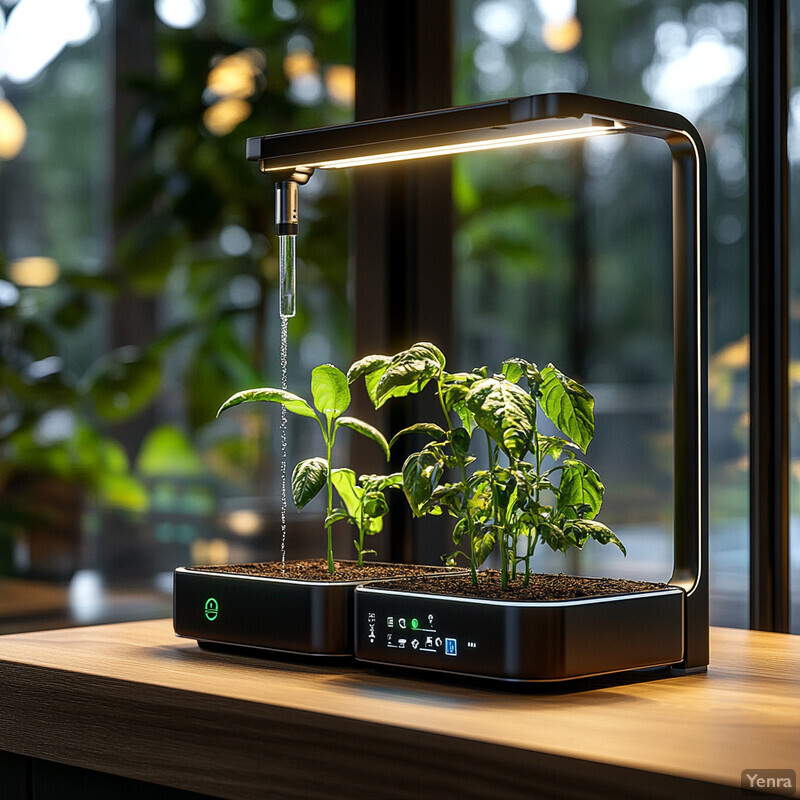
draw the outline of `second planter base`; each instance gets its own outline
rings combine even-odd
[[[620,595],[540,602],[515,602],[407,592],[372,584],[356,588],[356,657],[359,661],[517,682],[553,682],[648,667],[678,665],[683,657],[685,593],[678,587]]]

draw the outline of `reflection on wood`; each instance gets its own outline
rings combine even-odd
[[[460,686],[414,677],[398,677],[367,670],[213,654],[200,650],[195,643],[174,638],[169,620],[8,636],[0,640],[0,749],[230,798],[295,797],[482,797],[544,796],[611,797],[738,796],[742,769],[798,768],[800,748],[800,637],[729,629],[712,630],[712,665],[708,674],[673,679],[662,673],[642,673],[630,684],[609,677],[549,691],[507,692],[492,686]]]

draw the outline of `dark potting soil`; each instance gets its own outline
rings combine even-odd
[[[423,577],[400,581],[389,581],[382,584],[380,588],[429,594],[439,594],[502,601],[555,601],[643,592],[670,588],[667,584],[608,578],[583,577],[558,574],[531,574],[529,586],[525,587],[521,576],[510,582],[507,590],[501,589],[501,573],[496,570],[483,570],[478,573],[478,586],[472,586],[470,575],[442,576],[433,581],[427,580]]]
[[[193,566],[190,570],[220,573],[310,581],[334,581],[338,582],[374,580],[405,577],[428,576],[435,572],[449,571],[448,568],[398,564],[366,563],[361,567],[350,561],[334,561],[335,571],[333,575],[329,575],[327,560],[323,559],[285,561],[285,567],[279,562],[266,562],[213,566]]]

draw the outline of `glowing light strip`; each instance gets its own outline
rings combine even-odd
[[[615,123],[614,127],[590,127],[571,129],[553,132],[541,132],[476,141],[472,141],[399,151],[297,164],[296,167],[329,169],[334,169],[364,166],[485,150],[496,149],[536,143],[544,143],[592,137],[620,132],[625,128],[619,123]],[[279,167],[269,167],[264,172],[286,170],[286,165]]]

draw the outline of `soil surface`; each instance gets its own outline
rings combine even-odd
[[[322,559],[312,560],[287,560],[283,568],[280,561],[228,565],[206,566],[193,566],[190,570],[209,572],[310,581],[359,581],[406,577],[429,576],[433,573],[456,571],[452,568],[415,565],[373,563],[366,563],[361,567],[356,566],[356,562],[334,560],[335,571],[333,575],[329,575],[327,561]]]
[[[571,576],[560,574],[531,574],[530,585],[525,588],[522,577],[510,582],[507,590],[501,590],[500,572],[496,570],[483,570],[478,573],[478,585],[473,587],[469,574],[460,576],[444,576],[431,580],[416,578],[400,581],[390,581],[382,584],[381,588],[431,594],[441,594],[501,601],[555,601],[652,591],[670,588],[667,584],[634,581],[619,579]]]

